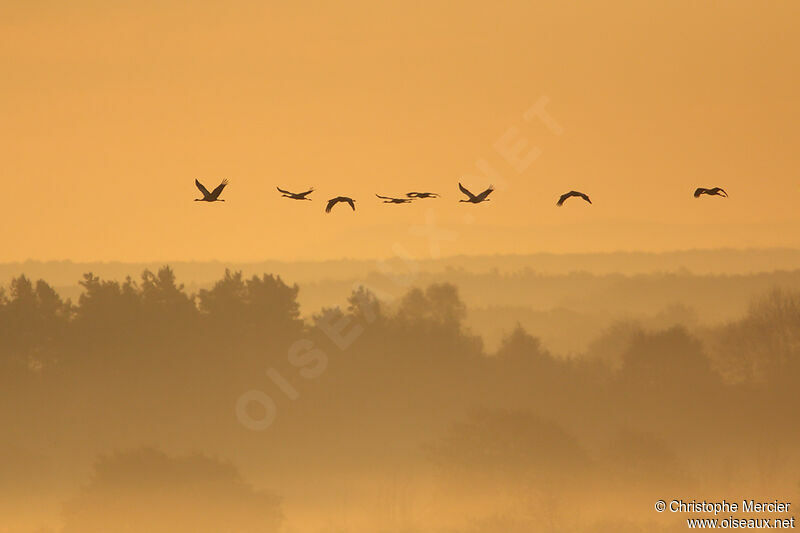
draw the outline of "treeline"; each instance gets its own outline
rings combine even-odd
[[[446,338],[455,335],[479,353],[482,342],[463,327],[468,310],[452,284],[431,283],[426,291],[415,287],[393,303],[379,302],[375,295],[361,287],[352,293],[344,307],[324,308],[304,323],[298,302],[299,286],[286,284],[279,275],[246,276],[226,269],[224,277],[208,288],[189,295],[168,266],[155,271],[145,270],[137,282],[128,276],[125,281],[103,280],[88,272],[79,283],[83,291],[76,302],[63,298],[44,280],[33,281],[22,275],[11,280],[7,288],[0,288],[0,360],[4,365],[38,371],[58,363],[68,364],[75,351],[110,346],[132,350],[169,342],[200,345],[222,339],[229,347],[263,339],[273,346],[284,340],[330,331],[330,324],[342,319],[368,325],[372,335],[387,328],[398,329],[415,338],[437,327],[436,333]],[[783,380],[796,372],[800,317],[800,297],[793,291],[772,290],[754,300],[744,318],[702,331],[705,357],[710,358],[718,373],[732,380],[763,383]],[[585,355],[618,360],[610,366],[618,365],[624,345],[643,332],[635,322],[619,322],[594,341]],[[503,342],[502,354],[523,330],[519,328]],[[680,309],[688,315],[691,309]],[[581,363],[579,356],[572,364]]]
[[[721,326],[691,331],[681,327],[650,331],[634,323],[621,323],[607,330],[586,352],[569,359],[554,357],[541,342],[519,326],[490,354],[464,324],[467,309],[454,285],[437,284],[411,289],[395,302],[382,302],[360,287],[341,306],[325,308],[303,321],[297,304],[299,289],[270,274],[247,278],[230,270],[208,289],[188,294],[168,267],[143,273],[139,280],[107,281],[87,273],[81,283],[84,291],[76,302],[62,300],[49,284],[17,276],[0,297],[0,419],[8,444],[47,451],[58,465],[93,459],[95,454],[152,444],[167,450],[201,451],[230,458],[279,496],[293,493],[292,479],[309,479],[334,494],[342,480],[368,471],[370,477],[410,465],[441,473],[448,483],[466,476],[479,484],[457,481],[452,490],[523,485],[529,490],[580,490],[610,479],[609,490],[626,491],[643,477],[663,491],[667,484],[718,475],[713,462],[724,456],[740,469],[766,478],[785,475],[798,465],[791,457],[779,463],[762,460],[764,455],[784,457],[800,445],[797,426],[788,422],[800,406],[796,386],[800,373],[800,293],[772,291],[755,300],[744,317]],[[48,474],[15,486],[15,497],[47,489]],[[92,495],[78,501],[103,501]],[[282,484],[270,481],[281,472]]]
[[[132,349],[167,342],[220,335],[237,337],[244,334],[268,336],[278,332],[297,335],[302,329],[297,301],[298,286],[287,286],[279,277],[265,275],[244,279],[241,274],[228,271],[212,288],[190,295],[176,281],[173,271],[167,266],[154,273],[146,269],[137,283],[129,277],[123,282],[102,280],[89,272],[80,283],[83,291],[77,302],[62,299],[54,289],[43,280],[33,282],[24,276],[14,278],[6,290],[0,290],[0,352],[4,363],[39,368],[70,363],[69,353],[79,349],[108,346]]]

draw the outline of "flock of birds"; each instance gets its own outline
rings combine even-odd
[[[403,197],[396,197],[376,195],[383,203],[396,204],[406,204],[418,199],[439,198],[439,194],[431,192],[409,192]],[[224,180],[211,192],[201,183],[196,178],[195,183],[204,198],[198,198],[194,201],[216,202],[225,200],[219,198],[228,181]],[[458,201],[476,204],[489,201],[489,196],[495,189],[491,186],[479,194],[473,194],[459,182],[459,190],[468,197]],[[355,212],[355,199],[345,196],[339,196],[329,199],[325,209],[325,213],[330,213],[334,206],[340,203],[347,203]],[[694,192],[693,196],[697,198],[703,195],[728,197],[727,193],[720,187],[706,188],[698,187]],[[307,196],[314,192],[313,188],[303,192],[296,193],[277,187],[282,196],[294,200],[312,200]],[[578,191],[573,190],[561,195],[556,203],[560,208],[566,200],[573,197],[581,198],[590,204],[592,203],[588,195]]]

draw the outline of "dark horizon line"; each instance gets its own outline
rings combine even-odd
[[[679,248],[661,251],[635,250],[620,250],[587,252],[551,252],[547,251],[524,253],[455,254],[438,257],[424,257],[413,259],[419,262],[432,263],[457,259],[560,257],[602,257],[634,255],[643,256],[664,256],[690,254],[717,253],[757,254],[762,253],[800,253],[800,247],[777,246],[759,247],[733,247],[728,246],[716,248]],[[339,262],[370,263],[395,258],[396,256],[390,255],[385,257],[357,258],[344,256],[330,259],[288,259],[268,258],[257,260],[199,259],[180,259],[124,260],[115,259],[107,260],[44,259],[30,258],[20,260],[0,261],[0,266],[35,264],[63,264],[82,265],[86,264],[119,265],[146,265],[201,264],[222,264],[256,265],[268,263],[291,264],[319,264]]]

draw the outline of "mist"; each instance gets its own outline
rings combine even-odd
[[[722,498],[793,501],[800,490],[800,433],[793,419],[800,402],[795,388],[800,372],[800,271],[725,272],[543,273],[497,262],[499,270],[420,270],[410,283],[388,292],[375,283],[385,272],[366,273],[360,286],[353,276],[291,284],[278,275],[222,269],[218,278],[189,291],[168,265],[119,279],[83,274],[74,297],[65,297],[45,280],[16,275],[8,281],[0,298],[0,350],[3,442],[0,446],[0,514],[7,532],[169,531],[350,532],[678,531],[686,529],[685,516],[655,513],[653,503],[660,499]],[[299,302],[334,300],[302,293],[328,290],[326,284],[351,287],[341,300],[310,309]]]

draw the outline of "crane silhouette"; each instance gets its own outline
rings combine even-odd
[[[438,193],[426,192],[410,192],[405,195],[410,198],[418,198],[422,199],[427,198],[437,198],[440,196]]]
[[[475,195],[468,190],[459,182],[459,188],[462,192],[468,196],[468,199],[462,199],[458,202],[479,203],[485,201],[489,201],[487,197],[494,191],[493,186],[491,186],[479,194]]]
[[[590,204],[592,203],[589,197],[585,194],[581,192],[573,190],[561,195],[556,205],[561,207],[567,199],[571,197],[579,197],[583,199]]]
[[[332,209],[337,203],[344,202],[349,204],[353,211],[355,211],[354,200],[351,198],[343,196],[339,196],[329,200],[325,209],[325,213],[330,213]]]
[[[282,193],[281,197],[285,197],[296,200],[312,200],[306,197],[315,190],[312,188],[307,191],[299,193],[293,193],[289,191],[279,188],[281,187],[276,187],[278,191]]]
[[[412,199],[410,198],[401,198],[389,197],[383,196],[376,194],[376,198],[377,197],[384,200],[383,204],[384,203],[398,204],[411,203]]]
[[[226,201],[222,199],[219,199],[220,194],[228,183],[227,179],[225,179],[211,192],[208,191],[207,188],[196,179],[195,183],[197,187],[203,195],[203,198],[199,199],[195,199],[195,201],[203,201],[207,202]]]
[[[718,187],[710,188],[706,188],[698,187],[694,192],[694,197],[697,198],[704,194],[712,196],[716,195],[717,196],[728,197],[727,193],[722,188]]]

